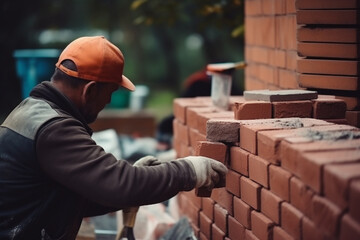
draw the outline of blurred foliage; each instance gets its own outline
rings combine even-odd
[[[165,1],[159,0],[134,0],[131,5],[131,9],[137,12],[138,15],[135,20],[135,24],[143,24],[147,25],[158,24],[173,26],[177,23],[185,24],[197,28],[200,32],[209,27],[216,27],[222,29],[231,29],[231,35],[234,37],[238,37],[242,36],[244,28],[243,6],[244,2],[240,0],[184,0],[180,1],[174,0],[169,0]]]
[[[0,74],[0,117],[7,114],[21,99],[20,92],[21,84],[15,72],[15,61],[13,57],[14,50],[25,48],[54,48],[63,49],[71,40],[84,35],[104,35],[121,49],[124,54],[126,61],[124,73],[137,84],[147,84],[155,94],[162,90],[171,92],[176,97],[182,90],[184,79],[192,73],[204,67],[209,63],[239,61],[243,60],[243,24],[244,0],[236,0],[133,0],[35,0],[31,1],[13,0],[0,0],[0,7],[0,63],[2,67]],[[243,72],[239,71],[235,77],[235,83],[242,87],[243,77]],[[40,41],[44,36],[48,37],[51,41]],[[159,95],[150,93],[152,98]]]

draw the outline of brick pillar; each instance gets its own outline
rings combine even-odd
[[[248,63],[245,73],[245,90],[266,89],[295,89],[299,87],[296,76],[296,61],[297,57],[296,46],[296,17],[295,0],[246,0],[245,3],[245,58]]]
[[[321,94],[332,95],[347,102],[347,119],[349,124],[359,127],[360,123],[360,39],[359,17],[360,11],[360,2],[356,0],[338,1],[340,0],[245,0],[245,58],[248,63],[245,73],[245,90],[266,89],[294,89],[301,88],[315,90]]]

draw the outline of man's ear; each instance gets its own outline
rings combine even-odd
[[[96,85],[98,84],[94,81],[89,81],[83,88],[83,89],[81,97],[82,102],[85,103],[89,101],[87,100],[94,99],[97,97],[97,90]]]

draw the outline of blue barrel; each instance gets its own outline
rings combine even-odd
[[[22,49],[20,50],[15,50],[13,55],[16,61],[16,72],[21,81],[22,97],[24,98],[28,97],[30,92],[34,86],[41,82],[50,80],[55,68],[55,64],[61,52],[59,49]]]

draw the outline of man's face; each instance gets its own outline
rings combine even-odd
[[[100,111],[104,109],[107,104],[110,103],[111,99],[112,93],[118,89],[119,87],[117,84],[113,83],[96,83],[96,84],[92,90],[91,94],[88,94],[87,97],[86,103],[82,111],[83,114],[87,123],[91,123],[95,121]]]

